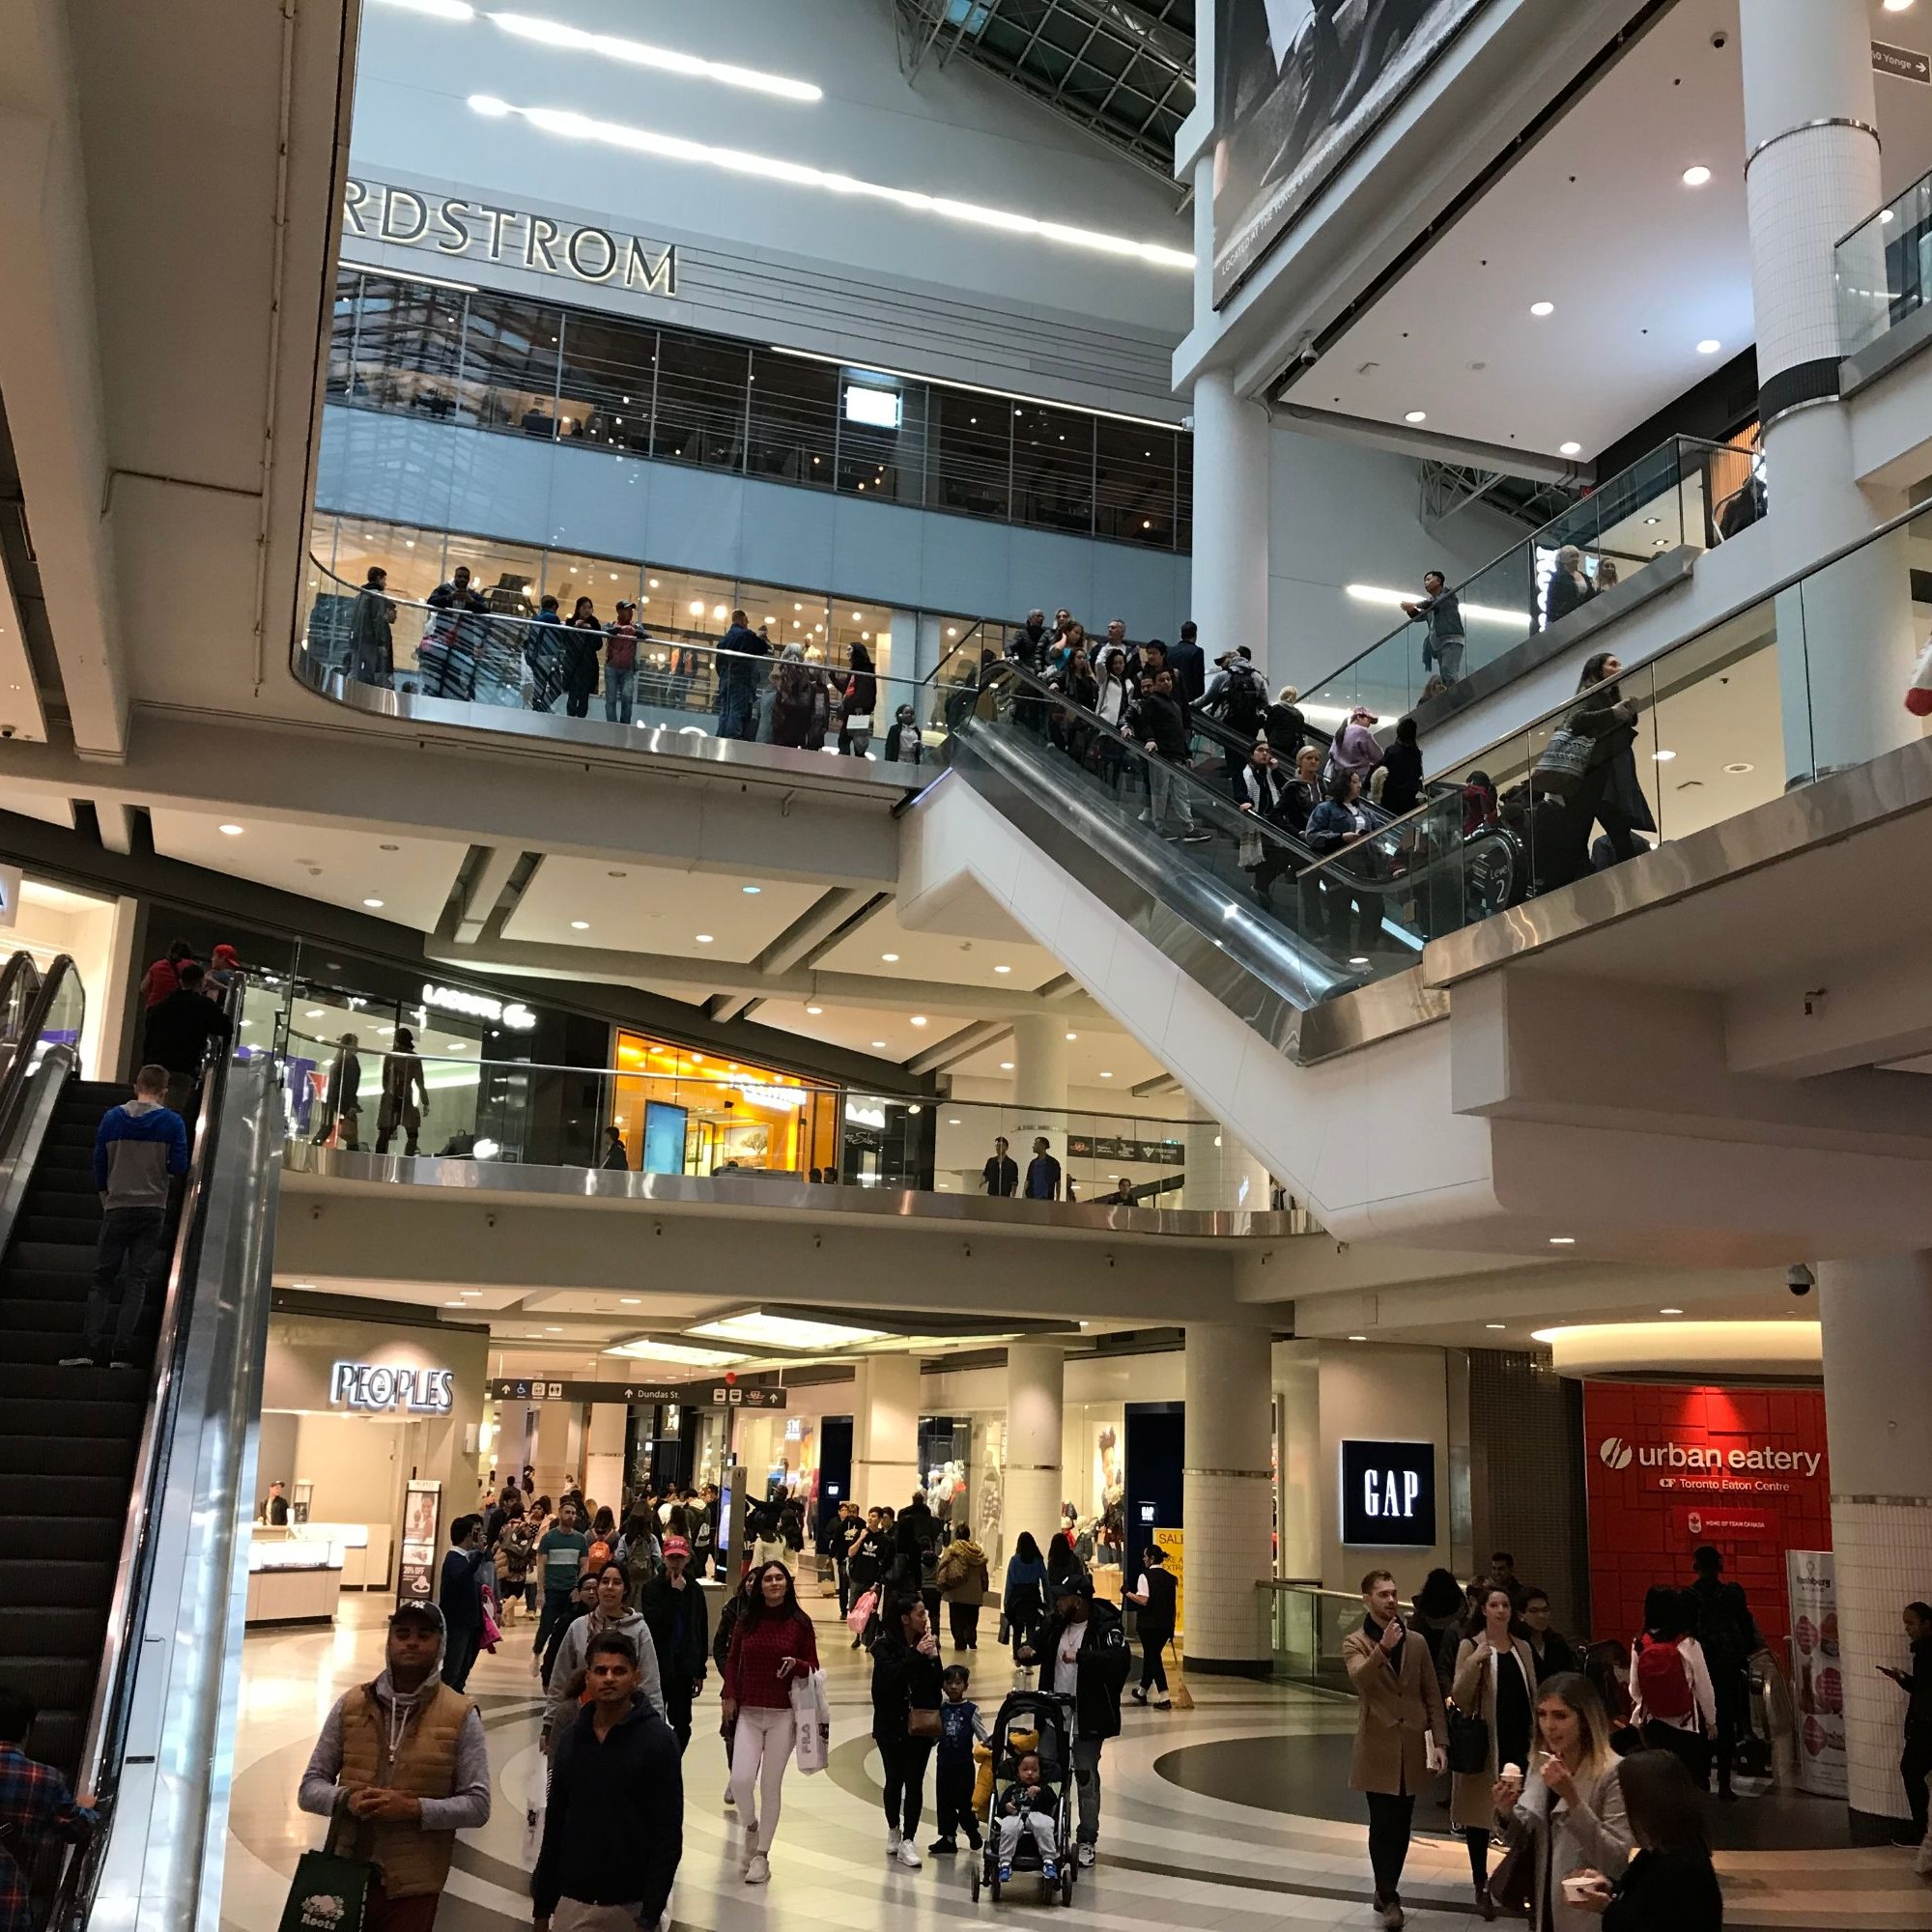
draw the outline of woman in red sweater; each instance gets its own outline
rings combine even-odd
[[[745,1833],[741,1851],[746,1884],[769,1882],[769,1853],[780,1813],[782,1781],[795,1745],[795,1720],[790,1699],[792,1681],[819,1666],[814,1626],[797,1603],[792,1577],[781,1562],[772,1561],[760,1569],[757,1593],[739,1617],[726,1658],[722,1688],[722,1709],[725,1725],[735,1724],[732,1757],[732,1783],[735,1808]]]

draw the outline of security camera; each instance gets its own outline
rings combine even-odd
[[[1721,28],[1712,33],[1710,43],[1714,50],[1722,50],[1728,43],[1728,33]]]
[[[1788,1265],[1786,1272],[1787,1287],[1794,1296],[1806,1296],[1815,1285],[1816,1277],[1808,1265],[1801,1263]]]
[[[12,724],[0,724],[0,740],[11,740],[15,734],[16,726]]]

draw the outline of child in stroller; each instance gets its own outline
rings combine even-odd
[[[1010,1880],[1014,1856],[1024,1835],[1030,1833],[1038,1853],[1042,1879],[1050,1885],[1058,1881],[1058,1795],[1045,1782],[1038,1752],[1030,1750],[1018,1760],[1015,1780],[997,1805],[996,1827],[999,1881],[1004,1884]]]

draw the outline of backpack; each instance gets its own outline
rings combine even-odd
[[[584,1559],[584,1567],[593,1570],[600,1570],[612,1560],[612,1551],[610,1543],[600,1538],[590,1544]]]
[[[1229,726],[1244,732],[1258,730],[1265,712],[1263,684],[1251,668],[1245,669],[1231,666],[1225,700],[1225,718]]]
[[[1636,1671],[1639,1693],[1645,1716],[1676,1723],[1691,1716],[1695,1707],[1691,1685],[1682,1653],[1675,1644],[1645,1639],[1638,1654]]]

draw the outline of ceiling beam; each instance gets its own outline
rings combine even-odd
[[[473,850],[453,937],[459,945],[476,945],[525,854],[515,842]]]
[[[906,1063],[907,1071],[918,1077],[946,1070],[996,1041],[1010,1037],[1011,1028],[998,1021],[980,1021],[957,1030]]]

